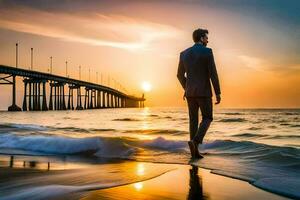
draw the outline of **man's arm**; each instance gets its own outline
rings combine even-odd
[[[209,67],[210,78],[212,82],[216,96],[217,96],[217,102],[219,102],[218,98],[220,98],[220,93],[221,95],[219,80],[217,70],[216,68],[213,54],[212,49],[210,49]]]
[[[186,84],[185,70],[182,59],[182,54],[180,54],[179,62],[178,66],[177,77],[184,90],[185,90]]]

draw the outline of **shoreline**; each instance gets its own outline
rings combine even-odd
[[[152,193],[147,192],[142,194],[147,196],[159,195],[160,192],[155,190],[173,184],[164,179],[167,177],[175,182],[185,182],[184,184],[180,183],[182,187],[186,188],[185,191],[181,191],[180,195],[175,196],[174,199],[182,199],[188,192],[187,188],[189,184],[186,184],[192,179],[199,179],[213,180],[217,183],[224,182],[219,187],[223,190],[224,194],[220,194],[216,191],[212,190],[211,187],[216,184],[212,182],[204,185],[201,190],[208,190],[208,193],[213,196],[217,195],[218,196],[234,192],[234,188],[230,187],[244,187],[242,194],[230,196],[231,199],[240,199],[239,195],[245,196],[250,190],[251,195],[249,197],[253,198],[256,194],[260,197],[265,196],[269,199],[288,199],[288,198],[270,191],[258,187],[247,181],[214,173],[213,170],[193,166],[186,164],[156,163],[158,162],[145,162],[129,160],[116,159],[110,160],[109,159],[100,163],[88,164],[80,161],[79,163],[75,164],[67,160],[63,163],[58,163],[61,161],[53,162],[52,165],[58,169],[45,169],[47,163],[37,162],[35,165],[22,167],[20,164],[15,167],[0,167],[1,187],[7,183],[4,180],[5,175],[11,177],[10,180],[16,179],[13,182],[17,183],[24,178],[28,180],[38,178],[45,175],[46,179],[42,185],[47,186],[52,184],[78,187],[84,187],[88,188],[88,191],[78,191],[74,190],[75,194],[72,192],[68,194],[63,194],[56,198],[68,198],[69,195],[75,195],[75,198],[84,199],[94,199],[93,195],[100,196],[105,196],[116,190],[120,197],[124,196],[138,195],[137,199],[141,197],[139,191],[134,191],[130,194],[123,192],[130,187],[141,187],[139,186],[133,186],[138,183],[142,183],[150,186]],[[71,182],[58,178],[60,176],[68,175],[69,172],[75,172],[82,173],[82,177],[87,176],[86,183],[82,185],[76,185],[78,181],[77,179],[71,176],[70,177]],[[93,174],[98,174],[98,170],[105,174],[100,176],[101,179],[107,179],[107,181],[102,182],[97,189],[97,187],[86,187],[90,184],[99,184]],[[191,177],[191,173],[190,168],[197,168],[198,173],[193,172],[195,178]],[[127,180],[123,180],[120,182],[113,182],[119,180],[119,177],[132,177]],[[168,194],[163,198],[168,199],[169,195],[173,195],[172,191],[163,191]],[[115,184],[106,188],[102,185],[112,182]],[[110,170],[116,168],[116,174],[112,175]],[[153,182],[157,182],[157,188],[150,184]],[[35,158],[45,159],[45,157],[39,156],[35,156]],[[63,165],[65,169],[60,169],[58,165]],[[227,187],[227,185],[233,184],[236,186]],[[31,188],[37,187],[34,183]],[[121,173],[120,169],[126,171]],[[0,164],[4,164],[3,160]],[[80,196],[84,194],[84,198]],[[105,198],[110,199],[110,198],[106,196]],[[144,166],[141,168],[138,166]]]
[[[194,167],[190,168],[185,165],[180,165],[178,169],[170,171],[155,178],[145,181],[118,187],[92,191],[81,195],[85,196],[79,199],[83,200],[104,199],[109,199],[113,200],[122,198],[123,199],[143,199],[146,197],[150,199],[218,199],[269,199],[273,200],[282,199],[290,199],[285,197],[257,188],[247,182],[236,179],[214,174],[209,170],[198,167]],[[239,191],[235,190],[239,187]]]

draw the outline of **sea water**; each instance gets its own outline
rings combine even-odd
[[[215,109],[214,114],[214,119],[204,141],[205,158],[200,160],[191,160],[187,142],[189,138],[189,119],[186,107],[151,107],[145,108],[102,109],[96,110],[70,111],[30,112],[0,112],[0,154],[37,155],[74,155],[78,154],[96,158],[106,158],[129,159],[146,162],[190,164],[209,169],[214,173],[244,180],[260,188],[290,197],[300,198],[300,109]]]

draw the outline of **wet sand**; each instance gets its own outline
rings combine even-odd
[[[56,162],[52,162],[49,169],[47,163],[43,162],[36,162],[35,165],[29,165],[26,161],[25,166],[21,165],[23,158],[15,158],[15,165],[8,167],[2,165],[10,163],[2,161],[0,169],[0,192],[3,199],[79,199],[83,200],[94,199],[133,199],[137,200],[142,199],[243,199],[288,199],[257,188],[244,181],[213,174],[209,170],[187,165],[147,163],[131,161],[117,160],[104,163]],[[31,160],[27,156],[26,160]],[[35,157],[33,159],[39,159]]]
[[[83,196],[80,200],[108,199],[110,200],[121,199],[133,199],[137,200],[144,199],[179,199],[199,200],[202,199],[226,199],[237,200],[244,199],[242,200],[263,199],[273,200],[286,199],[288,198],[283,197],[264,191],[253,186],[246,182],[210,173],[210,171],[205,169],[183,165],[173,165],[177,169],[147,181],[140,182],[119,187],[89,192]]]

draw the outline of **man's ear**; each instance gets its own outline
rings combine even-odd
[[[203,44],[203,39],[204,41],[203,37],[200,37],[201,44],[202,42]]]

